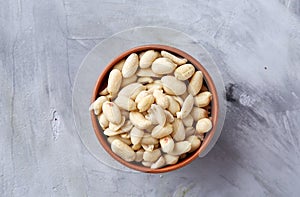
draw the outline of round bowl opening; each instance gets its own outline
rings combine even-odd
[[[152,49],[160,51],[163,50],[170,52],[177,56],[185,58],[199,70],[203,72],[203,83],[208,89],[212,93],[213,97],[210,106],[211,106],[210,113],[212,120],[213,127],[209,132],[205,134],[205,137],[200,146],[197,150],[191,153],[188,153],[184,159],[180,160],[176,164],[167,166],[157,169],[152,169],[148,167],[145,167],[140,164],[133,162],[128,162],[122,159],[118,156],[111,150],[110,145],[107,140],[107,136],[103,135],[103,131],[98,122],[96,115],[91,111],[90,113],[93,127],[96,135],[99,141],[105,150],[116,160],[126,166],[132,169],[143,172],[152,173],[159,173],[172,171],[180,168],[188,164],[198,157],[200,153],[204,151],[213,137],[215,133],[218,119],[218,99],[217,95],[216,88],[209,74],[205,68],[201,64],[201,63],[185,52],[173,47],[168,46],[164,45],[152,44],[150,45],[145,45],[136,47],[128,50],[119,55],[108,64],[103,71],[99,76],[93,91],[93,94],[91,99],[91,103],[95,101],[99,96],[99,92],[103,90],[107,86],[107,82],[109,73],[116,64],[121,60],[125,58],[132,53],[137,53]]]

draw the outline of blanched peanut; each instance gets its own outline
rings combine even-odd
[[[177,117],[177,118],[181,118],[182,119],[188,116],[190,113],[193,107],[194,103],[194,99],[192,95],[190,94],[185,100],[182,106],[181,111],[176,113]]]
[[[185,131],[186,138],[192,135],[195,135],[196,131],[194,127],[188,127],[185,129],[186,133]]]
[[[151,121],[147,120],[141,113],[137,112],[130,112],[129,114],[129,118],[133,125],[140,129],[145,129],[151,126],[152,125]]]
[[[165,164],[165,158],[162,156],[160,156],[160,157],[156,162],[151,165],[151,169],[155,169],[163,167]]]
[[[139,83],[143,84],[143,85],[152,83],[153,81],[154,80],[150,77],[141,77],[136,81]]]
[[[158,149],[156,149],[150,152],[151,151],[145,151],[143,155],[143,159],[144,161],[153,162],[157,161],[158,159],[161,155],[161,151]]]
[[[131,137],[131,141],[133,145],[138,144],[140,143],[142,138],[144,135],[144,131],[135,127],[133,127],[130,133]]]
[[[103,111],[103,113],[108,121],[113,123],[116,124],[120,124],[122,120],[121,115],[121,114],[120,110],[118,106],[112,102],[111,102],[105,101],[107,102],[104,102],[102,107]]]
[[[183,106],[184,100],[179,96],[172,96],[174,100],[178,102],[181,108]]]
[[[109,126],[109,122],[106,118],[103,113],[99,116],[98,115],[98,119],[100,126],[103,128],[101,129],[105,129]]]
[[[183,141],[175,143],[175,145],[173,151],[172,151],[168,154],[172,155],[176,155],[178,156],[188,152],[191,150],[191,143],[187,141]]]
[[[194,121],[193,117],[189,114],[190,115],[186,116],[183,120],[182,118],[184,126],[189,127],[191,127],[192,126]]]
[[[169,102],[167,96],[164,94],[162,90],[156,89],[153,91],[153,95],[155,99],[155,102],[159,105],[164,109],[165,109],[169,106]]]
[[[107,141],[111,144],[115,139],[119,139],[120,140],[128,145],[131,145],[131,141],[128,139],[121,138],[119,135],[114,135],[116,136],[109,136],[107,139]]]
[[[123,78],[121,85],[121,89],[122,88],[137,81],[137,77],[138,76],[134,75],[128,78]]]
[[[179,156],[172,155],[168,154],[165,154],[164,156],[166,164],[167,165],[172,165],[177,163],[179,158]]]
[[[108,128],[106,129],[105,129],[103,133],[107,136],[115,136],[123,133],[127,133],[125,131],[121,130],[114,131],[109,128]]]
[[[166,122],[172,123],[174,120],[174,116],[171,114],[172,113],[167,110],[164,110],[166,117]]]
[[[142,68],[146,68],[150,67],[153,62],[157,57],[158,59],[159,53],[153,50],[149,50],[147,51],[141,56],[139,65],[141,69]]]
[[[144,150],[142,149],[141,149],[136,152],[136,156],[135,161],[137,162],[141,162],[143,159]]]
[[[126,161],[130,162],[135,160],[136,155],[134,151],[126,144],[120,140],[119,139],[115,139],[111,144],[111,148],[113,152]]]
[[[128,119],[121,128],[121,130],[125,131],[123,132],[128,132],[132,129],[133,125]]]
[[[183,81],[188,79],[193,75],[195,71],[195,67],[191,64],[186,64],[179,66],[174,72],[174,74],[176,78],[176,79],[181,80]]]
[[[137,70],[139,62],[138,57],[139,56],[135,53],[131,53],[133,54],[129,55],[125,61],[125,62],[122,69],[122,74],[124,78],[128,78],[134,75]]]
[[[199,94],[195,97],[195,105],[198,107],[203,107],[207,106],[210,102],[212,98],[212,94],[210,92],[206,91],[207,92],[203,92]]]
[[[162,107],[158,105],[154,104],[153,103],[148,111],[148,115],[149,114],[152,121],[155,122],[157,122],[159,125],[164,126],[166,121],[166,115]],[[154,120],[155,118],[155,121]]]
[[[114,69],[119,69],[117,70],[122,71],[123,66],[125,62],[125,59],[123,59],[117,63],[113,68]]]
[[[160,139],[160,144],[163,152],[167,153],[171,152],[174,148],[174,141],[171,136],[167,135],[169,136],[164,137]]]
[[[188,88],[188,92],[192,95],[194,96],[198,94],[202,86],[203,80],[203,73],[200,71],[196,71],[192,77],[189,83]]]
[[[169,91],[168,94],[175,95],[183,95],[186,90],[186,85],[185,83],[181,81],[176,79],[175,77],[171,76],[165,76],[161,78],[163,85],[165,91]]]
[[[193,107],[192,111],[191,112],[192,118],[193,116],[194,121],[197,121],[202,118],[206,118],[208,117],[208,113],[207,110],[206,110],[202,108],[197,107]]]
[[[151,67],[153,72],[159,74],[167,74],[172,73],[177,66],[177,65],[172,62],[169,58],[158,58],[152,63],[152,67]]]
[[[149,94],[151,95],[148,95],[140,100],[137,105],[137,107],[141,113],[142,112],[147,111],[151,106],[154,102],[154,98],[153,95]]]
[[[210,119],[206,118],[203,118],[199,120],[198,121],[196,125],[196,130],[199,134],[204,133],[205,133],[211,130],[212,126],[212,123]]]
[[[158,139],[166,136],[172,133],[173,129],[173,128],[172,124],[168,123],[164,126],[158,125],[155,127],[154,128],[152,131],[151,136]]]
[[[153,145],[158,144],[158,140],[150,135],[149,133],[145,133],[141,141],[142,146],[143,144],[148,145]]]
[[[119,91],[122,81],[122,76],[121,72],[117,69],[114,69],[110,72],[108,80],[107,90],[110,95],[117,95],[117,94]]]
[[[185,139],[185,130],[182,120],[180,119],[175,118],[174,122],[173,123],[173,129],[172,136],[175,141],[181,141]]]
[[[149,84],[145,85],[145,86],[148,91],[148,92],[152,93],[156,90],[162,90],[163,87],[162,84],[153,83]]]
[[[171,115],[174,115],[175,116],[177,112],[181,111],[180,110],[180,106],[177,101],[174,100],[174,98],[168,95],[167,96],[169,103],[169,105],[167,109],[169,109],[167,110],[173,114]]]
[[[136,109],[136,104],[133,100],[128,97],[121,95],[119,95],[114,101],[115,104],[119,106],[119,107],[128,111],[132,111]]]
[[[97,115],[98,115],[102,112],[103,104],[104,102],[108,101],[108,100],[106,96],[101,96],[99,97],[90,105],[89,110],[91,110],[89,111],[94,110],[94,114]]]
[[[187,63],[187,59],[183,58],[176,57],[176,56],[166,51],[161,51],[161,55],[164,57],[171,59],[172,61],[178,65],[181,65]]]
[[[145,97],[151,94],[150,93],[150,92],[146,90],[144,90],[140,92],[139,93],[136,97],[135,100],[136,103],[138,103]]]
[[[123,116],[121,118],[121,122],[119,124],[115,124],[111,122],[109,122],[109,129],[113,131],[117,131],[118,130],[124,125],[125,121],[126,118]]]
[[[154,150],[154,144],[149,145],[145,144],[141,144],[142,148],[146,151],[150,151],[150,152]]]
[[[201,143],[201,142],[198,138],[197,136],[193,135],[191,137],[190,135],[187,139],[187,142],[188,140],[191,144],[191,150],[188,152],[193,152],[200,147]]]
[[[158,78],[163,76],[159,74],[153,72],[151,68],[146,68],[144,69],[139,69],[136,74],[138,75],[136,76],[143,77],[156,77]]]
[[[142,84],[138,83],[134,83],[130,84],[122,88],[118,94],[119,97],[120,95],[130,98],[132,98],[136,92],[138,92],[137,95],[140,91],[145,90],[145,88]],[[136,94],[135,97],[137,96]]]

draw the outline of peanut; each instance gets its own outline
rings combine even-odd
[[[164,166],[166,162],[165,163],[165,158],[162,156],[160,156],[160,157],[156,162],[151,165],[151,169],[155,169],[160,168]]]
[[[170,53],[165,51],[161,51],[161,55],[164,57],[171,59],[172,61],[178,65],[181,65],[187,63],[187,59],[183,58],[176,57],[176,56]]]
[[[137,107],[141,113],[142,112],[147,111],[151,106],[154,102],[154,98],[153,95],[149,94],[151,95],[148,95],[140,100],[137,105]]]
[[[122,74],[124,78],[128,78],[134,75],[137,70],[139,62],[138,57],[139,56],[135,53],[132,53],[132,54],[128,56],[124,63],[122,70]]]
[[[121,72],[117,69],[114,69],[110,72],[108,80],[107,90],[110,95],[117,95],[117,94],[119,91],[122,81],[122,76]]]
[[[195,72],[195,67],[191,64],[186,64],[179,66],[174,72],[174,74],[176,79],[184,81],[185,80],[189,79]]]
[[[177,163],[179,158],[179,156],[172,155],[168,154],[165,154],[164,156],[166,164],[167,165],[172,165]]]
[[[121,85],[121,89],[122,88],[137,81],[137,78],[139,78],[135,75],[132,76],[128,78],[123,78]]]
[[[158,149],[156,149],[150,152],[151,151],[145,151],[143,155],[143,160],[149,162],[153,162],[157,161],[157,160],[161,155],[161,151]]]
[[[186,91],[186,87],[185,83],[181,81],[176,79],[175,77],[171,76],[165,76],[161,78],[163,85],[165,91],[170,91],[166,93],[168,93],[172,95],[182,95]]]
[[[191,150],[191,143],[187,141],[183,141],[175,143],[174,148],[169,154],[172,155],[178,156],[188,152]]]
[[[133,145],[138,144],[140,143],[142,138],[144,135],[144,131],[139,129],[135,127],[133,127],[130,134],[131,134],[131,141]]]
[[[155,102],[159,105],[164,109],[166,109],[169,105],[169,103],[168,99],[165,94],[164,94],[162,90],[156,89],[153,91],[153,95],[155,99]]]
[[[91,110],[89,111],[94,110],[94,114],[96,115],[100,115],[101,111],[102,113],[103,103],[104,103],[109,100],[107,98],[106,96],[101,96],[99,97],[90,105],[89,110]]]
[[[150,114],[151,119],[156,119],[156,121],[159,125],[164,126],[166,121],[166,115],[162,107],[158,105],[154,104],[153,103],[148,111],[149,116]]]
[[[196,125],[196,130],[199,134],[204,133],[205,133],[211,130],[212,126],[212,123],[210,119],[206,118],[203,118],[199,120],[198,121]]]
[[[175,141],[181,141],[185,139],[185,130],[182,120],[180,119],[175,118],[174,122],[173,123],[173,129],[172,136]]]
[[[139,78],[138,78],[137,82],[140,83],[144,85],[149,84],[153,82],[153,79],[150,77],[141,77]]]
[[[159,74],[153,72],[151,68],[146,68],[142,69],[139,69],[136,74],[138,75],[136,76],[143,77],[158,77],[156,78],[161,77],[163,76]]]
[[[189,127],[191,127],[192,126],[194,121],[193,117],[189,114],[190,115],[186,116],[183,120],[182,118],[184,126]]]
[[[194,103],[194,99],[192,95],[190,94],[185,100],[182,106],[181,111],[176,113],[177,117],[177,118],[181,118],[182,119],[188,116],[190,113],[193,107]]]
[[[125,121],[126,118],[123,116],[121,118],[121,122],[119,124],[115,124],[111,122],[109,122],[109,129],[111,129],[113,131],[117,131],[118,130],[124,125]]]
[[[159,53],[153,50],[149,50],[147,51],[141,56],[139,65],[141,69],[142,68],[146,68],[150,67],[153,62],[159,55]]]
[[[106,118],[104,114],[102,113],[99,117],[98,115],[99,118],[98,119],[99,123],[103,130],[107,128],[109,126],[109,122]]]
[[[208,117],[208,113],[207,110],[206,110],[202,108],[197,107],[193,107],[192,111],[191,112],[192,118],[193,116],[194,121],[197,121],[201,119],[202,118],[206,118]]]
[[[202,86],[203,80],[203,73],[200,71],[196,71],[192,77],[189,83],[188,88],[188,92],[193,96],[197,95],[199,92]]]
[[[210,92],[206,91],[207,92],[203,92],[199,94],[195,97],[195,105],[198,107],[204,107],[208,105],[209,105],[210,102],[212,98],[212,94]]]
[[[198,138],[197,136],[193,135],[191,137],[190,135],[187,139],[187,142],[188,140],[191,144],[191,150],[188,152],[193,152],[200,147],[201,143],[201,142]]]
[[[112,102],[105,101],[103,104],[102,109],[103,109],[103,113],[108,121],[116,124],[120,124],[122,120],[121,115],[121,114],[120,110],[118,106]]]
[[[152,125],[151,121],[147,120],[141,113],[137,112],[130,112],[129,114],[129,118],[133,125],[140,129],[145,129],[151,126]]]
[[[111,148],[114,153],[126,161],[130,162],[135,160],[136,155],[134,151],[125,143],[118,139],[115,139],[111,144]]]
[[[171,152],[174,148],[174,141],[171,136],[167,135],[169,136],[166,136],[160,139],[160,144],[163,152],[167,153]]]
[[[155,127],[154,128],[152,131],[151,136],[158,139],[166,136],[172,133],[173,132],[173,128],[172,124],[168,123],[164,126],[159,125]]]
[[[169,58],[159,58],[157,59],[153,62],[151,67],[153,72],[157,74],[167,74],[172,73],[177,66],[177,65],[172,62]]]
[[[136,109],[136,104],[133,100],[128,97],[121,95],[119,95],[114,101],[114,103],[120,107],[121,108],[128,111],[132,111]]]
[[[113,136],[109,136],[107,139],[107,140],[110,144],[116,139],[120,140],[126,144],[129,145],[131,145],[131,141],[128,139],[121,138],[119,135],[115,135]]]

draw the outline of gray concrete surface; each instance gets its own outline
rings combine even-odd
[[[0,196],[9,196],[299,196],[300,188],[300,87],[300,1],[294,0],[246,1],[223,0],[187,1],[87,1],[83,0],[7,1],[1,0],[0,5],[0,78],[1,85],[0,108],[0,167]],[[220,138],[216,145],[208,155],[177,171],[165,174],[157,175],[127,172],[115,170],[99,162],[89,153],[81,142],[74,125],[71,108],[72,90],[76,73],[83,58],[98,42],[124,29],[146,25],[154,25],[175,28],[192,36],[210,52],[222,73],[227,90],[228,109],[224,128]]]

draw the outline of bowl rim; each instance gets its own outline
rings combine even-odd
[[[131,48],[125,51],[112,60],[109,64],[106,65],[104,69],[100,74],[94,87],[92,95],[91,102],[92,103],[99,97],[99,93],[104,83],[102,82],[107,76],[112,69],[118,62],[126,57],[132,53],[138,53],[149,50],[156,50],[160,51],[164,50],[171,53],[181,57],[185,58],[199,70],[203,72],[203,80],[205,80],[208,90],[212,93],[213,97],[211,104],[211,115],[213,127],[206,135],[200,147],[189,156],[183,160],[178,163],[160,168],[156,169],[152,169],[148,167],[125,161],[114,153],[111,149],[106,137],[101,130],[96,116],[93,111],[90,112],[93,128],[98,140],[107,153],[111,156],[116,160],[127,167],[139,171],[149,173],[158,173],[169,172],[180,168],[185,166],[190,163],[198,157],[206,148],[212,139],[215,133],[217,125],[218,119],[219,107],[219,103],[216,88],[214,83],[211,77],[203,65],[197,60],[193,57],[187,53],[177,48],[165,45],[157,44],[149,44],[145,45],[142,45]]]

